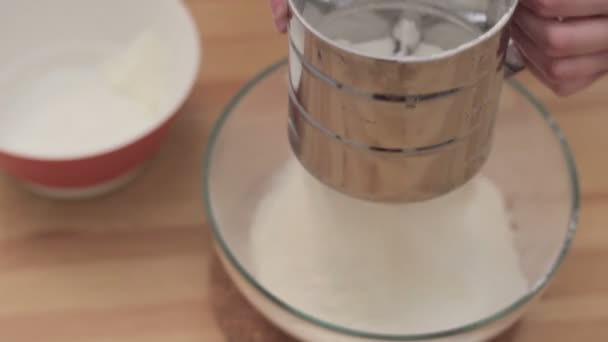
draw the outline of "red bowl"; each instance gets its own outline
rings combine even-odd
[[[133,179],[144,164],[156,154],[179,110],[196,82],[200,64],[201,51],[200,38],[193,19],[182,1],[150,0],[106,0],[94,3],[71,0],[58,0],[40,3],[33,0],[26,0],[12,3],[9,9],[0,12],[0,22],[4,16],[19,17],[19,21],[9,20],[12,29],[0,34],[0,38],[8,34],[6,50],[10,52],[0,57],[0,76],[5,71],[15,72],[15,67],[24,57],[39,64],[44,63],[44,45],[56,51],[58,46],[70,46],[70,51],[60,51],[67,59],[72,58],[69,53],[78,52],[78,43],[108,45],[124,45],[142,30],[147,29],[157,32],[167,48],[169,69],[168,85],[158,114],[152,122],[128,139],[103,150],[96,150],[76,155],[50,156],[39,153],[25,153],[14,148],[0,146],[0,168],[36,192],[53,197],[66,198],[78,198],[95,196],[111,191]],[[39,28],[40,35],[30,37],[31,25],[37,26],[53,22],[53,27],[49,29]],[[36,69],[26,65],[22,68],[24,73]],[[103,24],[110,17],[112,25]]]
[[[22,181],[33,191],[50,197],[67,198],[80,198],[100,195],[116,189],[124,185],[134,178],[145,162],[154,156],[159,149],[173,121],[173,117],[150,133],[132,143],[113,151],[93,156],[68,160],[51,160],[35,159],[13,155],[0,151],[0,168]]]

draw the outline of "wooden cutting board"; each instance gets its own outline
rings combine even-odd
[[[290,341],[248,306],[229,281],[214,256],[201,196],[201,161],[211,125],[236,90],[257,71],[286,54],[286,40],[273,32],[266,0],[189,0],[189,4],[203,34],[205,52],[202,72],[193,94],[183,109],[167,144],[141,177],[125,190],[101,199],[75,203],[54,202],[30,195],[6,178],[0,178],[0,341],[21,342],[213,342],[217,341],[258,342]],[[527,75],[522,75],[522,81],[540,97],[557,117],[571,142],[580,169],[583,197],[582,220],[573,250],[543,300],[533,308],[521,323],[500,340],[504,342],[593,342],[608,341],[608,147],[608,137],[605,133],[608,122],[608,78],[586,92],[566,100],[558,100]]]

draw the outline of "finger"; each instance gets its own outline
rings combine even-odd
[[[575,94],[589,87],[593,84],[599,79],[605,75],[605,73],[601,73],[590,77],[585,78],[569,83],[561,83],[551,89],[557,94],[562,97],[567,97]]]
[[[547,18],[554,18],[561,17],[565,18],[580,17],[585,17],[608,14],[608,2],[604,0],[520,0],[521,5],[529,9],[539,16]]]
[[[601,74],[592,76],[568,82],[563,82],[559,83],[547,78],[536,66],[525,57],[524,58],[525,62],[528,69],[533,75],[543,83],[557,95],[563,97],[567,97],[575,94],[591,85],[601,77],[605,74]]]
[[[545,50],[547,55],[557,57],[573,56],[589,54],[608,50],[608,17],[596,17],[581,19],[568,20],[561,22],[557,20],[540,17],[525,8],[519,8],[514,19],[514,20],[535,42],[539,48]]]
[[[289,10],[287,4],[287,0],[271,0],[270,2],[275,26],[276,30],[280,32],[286,32],[289,18]]]
[[[523,58],[526,64],[527,69],[538,79],[543,83],[557,95],[563,97],[568,97],[590,86],[600,78],[606,74],[604,73],[595,75],[571,81],[567,82],[560,82],[547,78],[543,72],[539,70],[535,64],[524,54]]]
[[[520,49],[536,66],[546,77],[557,82],[566,82],[577,79],[591,77],[602,72],[608,71],[608,51],[595,54],[572,57],[557,57],[547,56],[518,25],[513,25],[512,30],[512,34]]]

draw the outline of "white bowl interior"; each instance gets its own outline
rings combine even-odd
[[[159,115],[137,134],[130,139],[103,151],[88,151],[90,155],[112,150],[131,143],[165,122],[181,105],[190,91],[197,77],[200,58],[199,36],[195,25],[187,9],[181,0],[57,0],[49,1],[27,0],[0,0],[0,39],[2,43],[0,50],[0,126],[12,119],[10,111],[5,109],[13,91],[15,78],[35,77],[36,68],[42,68],[41,63],[58,56],[65,62],[66,58],[78,61],[101,61],[122,47],[126,47],[143,32],[153,32],[168,53],[167,59],[166,86],[158,107]],[[46,159],[44,155],[34,155],[29,157]],[[78,156],[53,156],[70,159]],[[11,153],[4,148],[0,145],[0,151]],[[31,75],[23,75],[24,71]],[[23,155],[23,151],[15,154]]]

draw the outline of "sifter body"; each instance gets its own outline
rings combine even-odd
[[[505,73],[505,60],[509,46],[509,22],[517,4],[517,0],[472,0],[468,1],[410,0],[314,0],[289,0],[292,17],[289,24],[290,75],[289,90],[289,139],[293,152],[308,172],[327,185],[345,194],[367,200],[383,202],[409,202],[427,200],[446,193],[466,183],[480,170],[489,155],[495,118]],[[432,39],[446,51],[439,55],[423,58],[410,57],[374,56],[337,44],[337,39],[362,42],[390,36],[395,26],[404,18],[416,22],[424,39]]]

